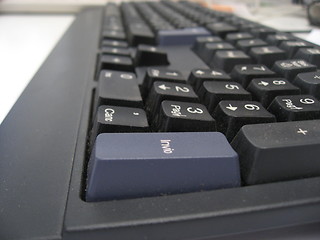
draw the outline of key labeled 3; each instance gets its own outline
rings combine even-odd
[[[161,104],[160,114],[155,125],[156,125],[159,131],[172,131],[176,132],[183,131],[215,131],[216,127],[215,124],[215,120],[212,118],[204,105],[196,103],[185,102],[171,101],[163,101]]]

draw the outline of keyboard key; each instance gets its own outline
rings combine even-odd
[[[103,39],[118,40],[125,40],[126,38],[126,36],[124,32],[123,31],[111,30],[104,30],[102,33],[102,35]]]
[[[200,55],[202,55],[201,54],[206,43],[214,43],[223,42],[223,41],[220,37],[212,36],[208,36],[204,37],[197,37],[193,46],[193,48],[194,52]]]
[[[129,71],[133,71],[133,62],[131,58],[130,57],[122,56],[117,56],[106,54],[102,54],[100,57],[100,68],[98,69],[102,70],[106,69],[110,70]]]
[[[227,41],[234,45],[238,42],[236,41],[242,40],[246,40],[255,38],[249,33],[243,32],[239,32],[237,33],[230,33],[226,35],[226,41]]]
[[[159,108],[162,101],[165,100],[177,101],[192,102],[199,102],[198,96],[195,93],[191,86],[187,84],[176,83],[156,81],[157,82],[154,82],[150,92],[146,101],[146,108],[148,112],[150,112],[152,119],[155,115],[155,114],[159,112]]]
[[[142,107],[142,100],[136,78],[134,74],[125,72],[107,71],[102,71],[100,75],[97,92],[97,98],[96,96],[97,105],[112,105],[117,106],[138,107]]]
[[[288,58],[292,58],[296,53],[299,49],[304,48],[309,48],[313,46],[313,45],[307,43],[303,41],[284,41],[278,46],[281,48],[286,51]]]
[[[283,78],[261,78],[257,79],[253,79],[250,83],[247,89],[247,90],[252,93],[254,100],[258,100],[264,107],[268,107],[275,97],[283,95],[296,95],[300,94],[300,89],[292,84],[290,82]]]
[[[193,132],[212,131],[216,130],[215,120],[212,118],[204,105],[196,103],[181,102],[175,101],[170,101],[164,100],[161,104],[160,114],[156,120],[155,127],[161,132]]]
[[[222,134],[217,132],[204,132],[200,133],[136,133],[100,134],[97,138],[89,163],[86,196],[86,201],[95,201],[121,199],[144,197],[202,191],[223,188],[237,187],[240,186],[240,178],[238,158],[237,154],[231,147]]]
[[[289,180],[308,177],[320,176],[320,163],[319,159],[320,153],[320,120],[315,120],[311,121],[304,121],[277,123],[249,125],[243,127],[231,143],[232,147],[238,152],[240,160],[242,179],[247,185]]]
[[[106,105],[98,106],[96,117],[93,126],[92,135],[92,139],[95,139],[96,136],[101,133],[127,132],[145,132],[149,130],[149,127],[146,115],[143,109],[137,108],[122,107]]]
[[[275,122],[275,116],[268,112],[259,102],[251,101],[221,101],[216,108],[213,115],[217,122],[217,127],[218,131],[224,133],[229,141],[231,141],[240,129],[243,126],[249,124],[266,123]]]
[[[225,100],[246,100],[250,101],[251,99],[251,94],[244,89],[240,84],[235,82],[213,81],[205,81],[202,88],[200,88],[199,95],[202,98],[210,113],[213,113],[214,110],[220,101]]]
[[[125,56],[130,57],[131,55],[131,53],[129,49],[127,48],[110,47],[103,47],[101,48],[101,52],[104,56],[104,54],[110,55],[121,56]]]
[[[128,48],[128,43],[124,41],[108,40],[103,40],[101,44],[103,48],[104,47],[111,47],[124,48]]]
[[[209,65],[215,53],[219,50],[235,50],[235,49],[231,44],[222,42],[220,43],[207,43],[203,48],[203,53],[200,55],[199,55],[202,60]]]
[[[302,73],[298,74],[296,78],[294,79],[293,84],[299,87],[304,94],[308,94],[312,95],[318,99],[320,99],[320,72],[319,70],[315,72],[306,73]]]
[[[154,44],[155,42],[155,36],[154,34],[146,24],[138,23],[129,23],[129,24],[127,27],[128,41],[132,44],[130,45],[136,46],[140,44]]]
[[[206,36],[210,36],[211,34],[205,28],[201,27],[191,27],[189,28],[178,29],[168,30],[163,30],[158,32],[157,43],[158,41],[159,46],[182,45],[185,45],[194,44],[195,41],[197,37]]]
[[[195,91],[198,91],[202,85],[204,81],[231,81],[231,80],[230,76],[225,73],[224,71],[216,69],[193,69],[190,74],[188,79],[188,83],[192,85],[194,87]]]
[[[175,82],[178,83],[186,83],[186,79],[185,78],[181,73],[182,72],[174,70],[166,69],[152,68],[148,68],[143,82],[143,86],[142,87],[145,93],[147,93],[150,89],[155,81]]]
[[[257,78],[274,77],[275,73],[265,66],[260,64],[249,64],[247,65],[236,65],[232,71],[231,74],[231,78],[236,81],[240,83],[246,88],[250,83],[252,79]]]
[[[320,49],[312,48],[300,48],[297,52],[295,56],[296,59],[303,59],[312,64],[318,66],[316,67],[320,68]]]
[[[303,60],[297,59],[293,59],[295,60],[286,60],[276,61],[272,68],[273,71],[279,74],[291,82],[293,81],[297,74],[305,72],[312,72],[316,71],[316,66],[309,63]]]
[[[287,59],[286,54],[285,52],[277,47],[271,46],[265,46],[263,47],[254,47],[250,49],[249,54],[257,63],[266,65],[266,66],[271,68],[273,65],[275,61],[281,60],[285,60]]]
[[[236,46],[240,49],[244,51],[246,53],[248,53],[252,47],[261,47],[268,46],[268,44],[264,41],[260,39],[249,39],[247,40],[241,40],[237,41],[237,42]]]
[[[252,61],[250,57],[241,51],[217,51],[214,56],[211,63],[210,62],[210,67],[214,68],[218,68],[222,69],[228,73],[231,72],[234,66],[240,64],[248,64],[252,63]]]
[[[268,112],[269,111],[275,115],[278,121],[294,121],[305,120],[320,119],[320,102],[311,95],[294,95],[292,96],[279,96],[274,99],[268,108]]]
[[[268,35],[272,35],[276,33],[276,31],[274,29],[266,27],[261,27],[257,28],[253,28],[250,32],[256,37],[259,38],[266,39]]]
[[[135,58],[135,62],[136,66],[143,66],[162,65],[169,65],[169,63],[166,52],[156,47],[148,45],[144,45],[140,44],[141,45],[138,45],[136,54]]]
[[[206,26],[207,29],[213,33],[213,34],[218,36],[224,38],[227,34],[237,32],[238,30],[237,28],[232,25],[222,22],[218,22],[216,23],[211,23],[207,25]]]
[[[267,39],[267,42],[273,45],[279,46],[283,41],[286,41],[295,40],[295,39],[292,35],[283,33],[277,33],[279,34],[272,35],[268,35],[266,41]]]

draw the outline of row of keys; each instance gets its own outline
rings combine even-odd
[[[217,132],[197,133],[182,133],[108,134],[102,134],[98,136],[89,163],[89,178],[87,184],[87,192],[86,197],[88,201],[95,201],[154,196],[241,186],[240,185],[239,163],[240,161],[242,180],[247,184],[254,184],[295,179],[305,177],[319,176],[320,166],[318,159],[313,156],[319,156],[320,128],[320,120],[250,125],[243,127],[230,146],[223,135]],[[124,169],[131,169],[123,174]]]
[[[253,123],[274,122],[277,117],[277,121],[291,121],[320,118],[320,104],[318,100],[313,97],[308,95],[286,96],[277,96],[268,109],[273,115],[266,111],[260,103],[248,101],[220,101],[224,99],[230,100],[235,99],[243,100],[246,99],[251,100],[251,95],[237,84],[232,82],[222,82],[209,81],[204,82],[202,97],[213,117],[211,117],[206,107],[201,104],[195,103],[199,101],[198,97],[189,85],[185,84],[155,81],[146,102],[146,108],[150,118],[153,120],[152,125],[153,129],[160,131],[213,131],[217,130],[226,134],[227,137],[230,142],[242,126]],[[105,104],[117,106],[142,107],[142,100],[134,74],[123,73],[108,71],[103,71],[100,78],[97,96],[97,106]],[[297,94],[301,91],[283,80],[272,80],[273,88],[265,99],[270,98],[270,93],[274,95],[292,92]],[[256,89],[261,90],[258,85],[265,87],[270,84],[264,80],[254,79],[261,82],[256,83]],[[102,119],[106,108],[97,114],[97,119]],[[118,124],[118,121],[112,121],[111,125]],[[125,111],[137,111],[134,109],[128,109]],[[140,125],[132,123],[130,126]],[[104,123],[109,125],[110,120]],[[143,125],[141,130],[146,130]],[[254,92],[258,94],[259,90]],[[216,128],[216,120],[218,124]]]

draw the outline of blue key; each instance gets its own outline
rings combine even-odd
[[[195,41],[197,37],[211,36],[211,33],[206,30],[205,28],[199,27],[196,27],[192,28],[179,29],[171,30],[162,30],[158,32],[157,40],[159,45],[161,46],[178,45],[182,45],[193,44]]]
[[[227,141],[224,135],[218,132],[186,132],[182,133],[108,133],[98,135],[89,163],[86,196],[87,201],[95,201],[121,199],[164,195],[234,187],[240,186],[240,176],[238,156]]]

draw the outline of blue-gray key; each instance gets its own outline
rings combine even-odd
[[[157,40],[159,45],[161,46],[176,45],[193,44],[195,41],[197,37],[208,36],[212,34],[205,29],[206,28],[199,27],[195,27],[193,28],[176,29],[172,30],[162,30],[158,32],[158,35]]]
[[[185,132],[183,133],[109,133],[98,135],[89,163],[86,196],[87,201],[93,201],[121,199],[165,195],[233,187],[240,186],[240,177],[238,157],[237,153],[233,150],[223,134],[216,132]]]

